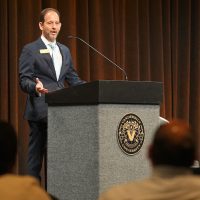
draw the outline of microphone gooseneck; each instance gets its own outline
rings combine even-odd
[[[128,82],[128,78],[125,70],[118,65],[103,54],[99,51],[84,40],[82,38],[75,36],[69,35],[68,38],[73,39],[73,38],[76,39],[80,40],[82,42],[88,46],[93,50],[99,54],[103,57],[108,61],[114,65],[116,67],[122,71],[124,75],[126,81],[127,80]]]

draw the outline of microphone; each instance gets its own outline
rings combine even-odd
[[[128,82],[128,78],[125,70],[118,65],[103,54],[100,52],[95,48],[88,43],[86,41],[79,37],[70,35],[67,37],[70,39],[78,39],[79,40],[88,46],[93,50],[99,54],[103,57],[108,61],[114,65],[116,67],[122,71],[124,75],[126,81],[127,80]]]

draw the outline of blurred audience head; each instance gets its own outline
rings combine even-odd
[[[9,123],[2,121],[0,121],[0,175],[11,172],[15,164],[17,151],[17,142],[16,133],[14,129]]]
[[[195,159],[195,144],[194,137],[191,130],[189,126],[185,121],[181,120],[174,120],[167,123],[163,124],[159,127],[155,133],[152,143],[149,150],[149,158],[151,159],[153,166],[164,165],[182,167],[190,167],[193,163]]]

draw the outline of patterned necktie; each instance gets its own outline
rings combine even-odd
[[[61,61],[62,63],[59,50],[56,46],[56,44],[50,43],[49,46],[51,47],[52,51],[52,58],[54,65],[54,66],[56,73],[57,81],[59,78],[61,67],[61,63],[62,65]]]

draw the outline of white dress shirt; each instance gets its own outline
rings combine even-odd
[[[57,41],[51,42],[49,42],[42,34],[41,38],[44,43],[49,51],[51,56],[53,60],[54,65],[57,79],[58,80],[60,75],[60,71],[62,66],[62,56],[59,48],[56,42]]]

